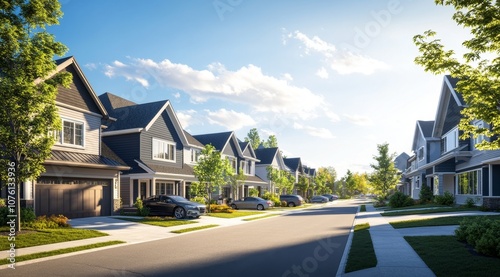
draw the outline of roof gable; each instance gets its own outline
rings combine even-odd
[[[416,151],[419,146],[418,144],[419,138],[424,138],[422,139],[427,140],[432,137],[432,133],[434,126],[434,121],[422,121],[418,120],[416,123],[412,147],[412,150]]]
[[[465,105],[465,104],[461,95],[455,91],[455,89],[458,79],[452,77],[448,75],[445,75],[442,87],[441,94],[436,115],[435,122],[432,134],[433,137],[440,137],[452,128],[457,125],[461,117],[460,111]]]
[[[300,171],[300,170],[302,166],[301,159],[299,158],[287,158],[283,159],[286,166],[290,168],[293,172]]]
[[[236,153],[240,158],[244,156],[240,147],[239,142],[235,135],[233,131],[216,133],[206,134],[202,134],[192,136],[204,145],[211,144],[214,148],[222,153],[229,151],[228,147],[231,147],[230,141],[235,149],[237,153]]]

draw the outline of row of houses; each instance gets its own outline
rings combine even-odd
[[[278,169],[290,171],[297,180],[302,174],[315,175],[315,170],[303,166],[300,158],[283,158],[279,148],[265,148],[253,149],[250,143],[244,142],[237,138],[234,132],[192,135],[183,129],[170,101],[166,100],[149,103],[138,104],[108,92],[97,96],[73,56],[56,61],[58,72],[70,72],[74,78],[69,88],[59,88],[56,103],[62,123],[62,131],[53,133],[56,140],[51,156],[44,164],[46,170],[38,179],[24,182],[21,188],[21,197],[23,206],[30,206],[34,208],[37,215],[63,214],[69,218],[110,215],[122,208],[132,206],[138,197],[143,199],[156,194],[168,194],[189,197],[191,184],[197,181],[193,169],[205,145],[211,144],[227,158],[236,172],[242,170],[246,178],[238,187],[234,193],[239,198],[247,196],[250,188],[256,188],[261,195],[266,191],[274,191],[274,187],[267,177],[267,167],[272,166]],[[233,195],[230,186],[226,186],[218,193],[226,197]],[[5,187],[2,192],[2,198],[6,195]]]
[[[417,121],[412,144],[412,156],[404,153],[395,158],[396,166],[402,170],[403,176],[399,189],[417,200],[424,184],[430,187],[435,195],[442,195],[446,192],[453,194],[457,204],[464,204],[469,199],[473,199],[478,206],[483,205],[488,208],[495,209],[500,209],[500,150],[480,150],[475,147],[480,142],[490,139],[484,136],[472,137],[465,139],[460,138],[463,132],[457,128],[461,117],[461,111],[466,105],[460,93],[455,90],[458,80],[449,76],[445,76],[443,82],[435,119],[431,121]],[[482,128],[490,127],[485,121],[477,120],[471,123]]]

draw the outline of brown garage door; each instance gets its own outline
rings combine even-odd
[[[74,218],[111,215],[111,200],[110,185],[82,184],[36,184],[35,209],[37,215],[45,215],[49,216],[53,214],[57,215],[61,214],[69,218]]]

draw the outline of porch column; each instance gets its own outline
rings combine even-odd
[[[32,200],[32,181],[28,180],[27,180],[23,182],[23,186],[24,194],[22,198],[24,200]]]
[[[151,186],[152,190],[152,195],[156,195],[156,178],[153,178],[152,181],[152,188]]]
[[[151,179],[149,179],[147,180],[146,189],[146,197],[152,196],[151,195],[150,193],[151,189],[150,191],[151,183]],[[140,189],[139,190],[140,192]]]
[[[134,179],[130,178],[129,181],[130,192],[129,197],[129,205],[130,207],[133,206],[134,201],[133,200],[133,189]]]
[[[180,182],[181,188],[181,196],[186,198],[186,182],[187,181],[183,180]]]
[[[439,174],[438,177],[438,195],[443,195],[444,193],[444,178],[443,174]]]

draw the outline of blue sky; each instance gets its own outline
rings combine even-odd
[[[455,50],[467,35],[451,18],[453,11],[450,7],[435,6],[434,1],[388,0],[314,1],[282,0],[267,1],[255,0],[175,1],[153,0],[146,1],[116,0],[89,1],[61,0],[63,15],[59,25],[48,29],[69,48],[67,54],[75,57],[97,94],[110,92],[138,103],[170,99],[184,128],[193,134],[211,133],[232,130],[242,140],[251,128],[257,127],[262,138],[275,134],[280,147],[288,157],[301,157],[304,164],[312,167],[333,166],[341,178],[349,168],[352,172],[371,172],[370,164],[377,153],[377,144],[387,142],[392,153],[410,152],[416,120],[434,120],[443,77],[427,73],[413,62],[418,53],[411,38],[429,29],[435,30],[446,45]]]

